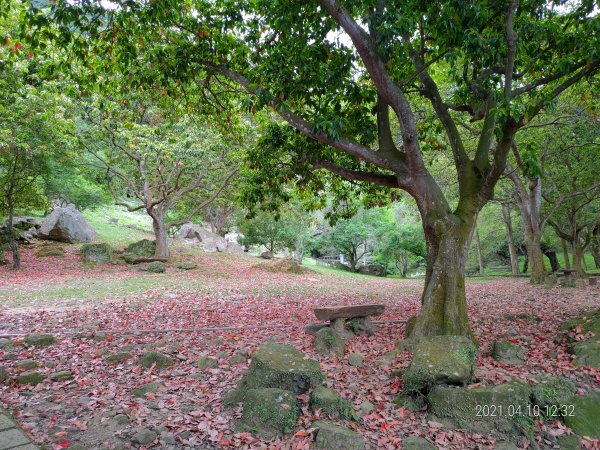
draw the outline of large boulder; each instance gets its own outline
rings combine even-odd
[[[499,435],[503,437],[515,437],[520,434],[518,422],[529,419],[531,388],[527,383],[515,381],[494,386],[480,386],[469,389],[465,388],[446,386],[434,386],[427,397],[431,412],[434,416],[448,420],[455,426],[475,433]]]
[[[228,253],[240,255],[244,254],[244,248],[236,242],[228,241],[226,250],[224,250]]]
[[[101,264],[107,264],[112,261],[113,251],[112,247],[106,243],[100,243],[98,244],[84,244],[81,249],[82,254],[85,262]]]
[[[90,242],[96,237],[96,232],[76,208],[73,204],[66,207],[56,207],[45,219],[38,232],[38,237],[44,239],[70,243],[85,242]]]
[[[578,435],[590,437],[596,439],[600,439],[600,391],[596,391],[583,396],[577,396],[572,399],[571,404],[564,418],[565,424],[574,431]]]
[[[576,366],[588,366],[600,369],[600,342],[597,337],[574,343],[570,346],[569,351],[576,356],[573,362]]]
[[[300,409],[297,403],[296,396],[290,391],[277,388],[262,388],[258,389],[251,389],[246,392],[241,420],[241,425],[245,428],[255,432],[261,435],[270,435],[291,433],[295,425]]]
[[[244,401],[247,391],[251,389],[270,388],[280,388],[300,395],[310,389],[321,385],[324,379],[319,362],[311,359],[305,359],[304,354],[291,346],[279,344],[266,344],[259,348],[253,355],[248,371],[238,384],[235,390],[228,393],[224,399],[224,403],[231,406]]]
[[[406,394],[426,391],[433,386],[438,384],[459,385],[464,385],[471,381],[473,372],[476,353],[476,348],[474,344],[469,338],[462,336],[432,336],[421,338],[413,350],[413,358],[409,367],[403,375],[403,390]]]
[[[315,448],[319,449],[334,450],[338,450],[342,449],[347,450],[363,450],[365,447],[365,442],[363,437],[359,434],[351,430],[328,421],[320,420],[312,423],[311,427],[317,429],[317,434],[315,440]]]
[[[576,386],[570,379],[560,376],[553,377],[543,376],[533,388],[533,394],[532,396],[533,402],[544,410],[548,407],[562,407],[569,405],[576,392]]]
[[[179,240],[196,239],[200,241],[202,240],[200,230],[201,226],[189,222],[184,224],[183,224],[179,231],[177,235],[177,239]]]

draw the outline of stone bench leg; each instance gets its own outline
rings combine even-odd
[[[345,340],[349,339],[353,337],[353,333],[349,331],[345,328],[346,320],[345,318],[339,318],[330,321],[330,326],[341,338]]]

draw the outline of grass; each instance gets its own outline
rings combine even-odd
[[[103,243],[107,243],[118,246],[125,246],[131,243],[144,239],[153,238],[151,222],[150,218],[146,215],[140,212],[129,212],[122,208],[114,206],[107,206],[94,209],[86,210],[82,213],[97,233],[96,242]],[[111,223],[110,219],[118,221],[118,223]]]

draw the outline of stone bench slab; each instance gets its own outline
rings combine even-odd
[[[340,306],[334,306],[318,308],[314,309],[315,316],[320,320],[328,320],[332,321],[338,319],[346,319],[360,317],[378,316],[384,313],[385,305],[381,304],[368,304],[366,305]]]

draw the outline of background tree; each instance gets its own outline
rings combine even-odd
[[[263,247],[273,255],[278,252],[287,249],[294,249],[296,244],[297,236],[304,233],[304,224],[292,213],[283,211],[277,214],[265,211],[260,211],[254,216],[249,218],[243,217],[239,222],[237,228],[243,236],[239,240],[240,244],[247,246],[256,246]]]
[[[187,116],[179,117],[174,120],[157,108],[149,108],[139,102],[132,102],[137,108],[136,112],[113,103],[110,107],[104,102],[104,109],[86,107],[80,127],[80,144],[105,167],[109,176],[108,185],[117,205],[125,206],[129,211],[143,210],[151,217],[156,241],[155,258],[169,258],[167,239],[169,228],[192,220],[202,209],[218,198],[237,171],[235,156],[236,141],[233,135],[225,136],[205,122],[195,117]],[[187,199],[187,210],[178,218],[168,216],[179,203]]]
[[[378,2],[319,0],[319,4],[296,2],[188,2],[171,1],[136,3],[123,0],[113,10],[106,10],[100,1],[77,4],[61,1],[53,5],[51,16],[37,15],[36,22],[41,28],[58,19],[63,42],[69,42],[81,56],[111,47],[118,58],[105,58],[106,68],[129,74],[132,87],[147,82],[149,74],[161,73],[166,85],[176,82],[196,86],[238,84],[253,98],[247,105],[251,111],[267,105],[300,134],[321,145],[311,145],[299,137],[294,153],[299,164],[290,172],[302,177],[309,171],[324,169],[350,180],[403,189],[414,198],[420,211],[427,245],[427,269],[421,309],[412,337],[437,334],[472,335],[466,312],[464,269],[475,217],[491,197],[517,133],[554,98],[599,68],[598,37],[592,2],[565,6],[558,12],[552,4],[529,1],[501,3],[452,1],[436,2],[409,1],[400,5]],[[451,149],[459,190],[459,203],[451,206],[424,162],[424,150],[437,148],[426,140],[431,126],[443,129],[443,145]],[[436,120],[421,122],[415,106],[424,99],[430,103]],[[463,139],[458,130],[466,115],[477,138],[472,145]],[[397,120],[399,132],[394,138],[390,124]],[[72,24],[84,32],[85,40],[72,31]],[[336,37],[344,33],[353,45]]]

